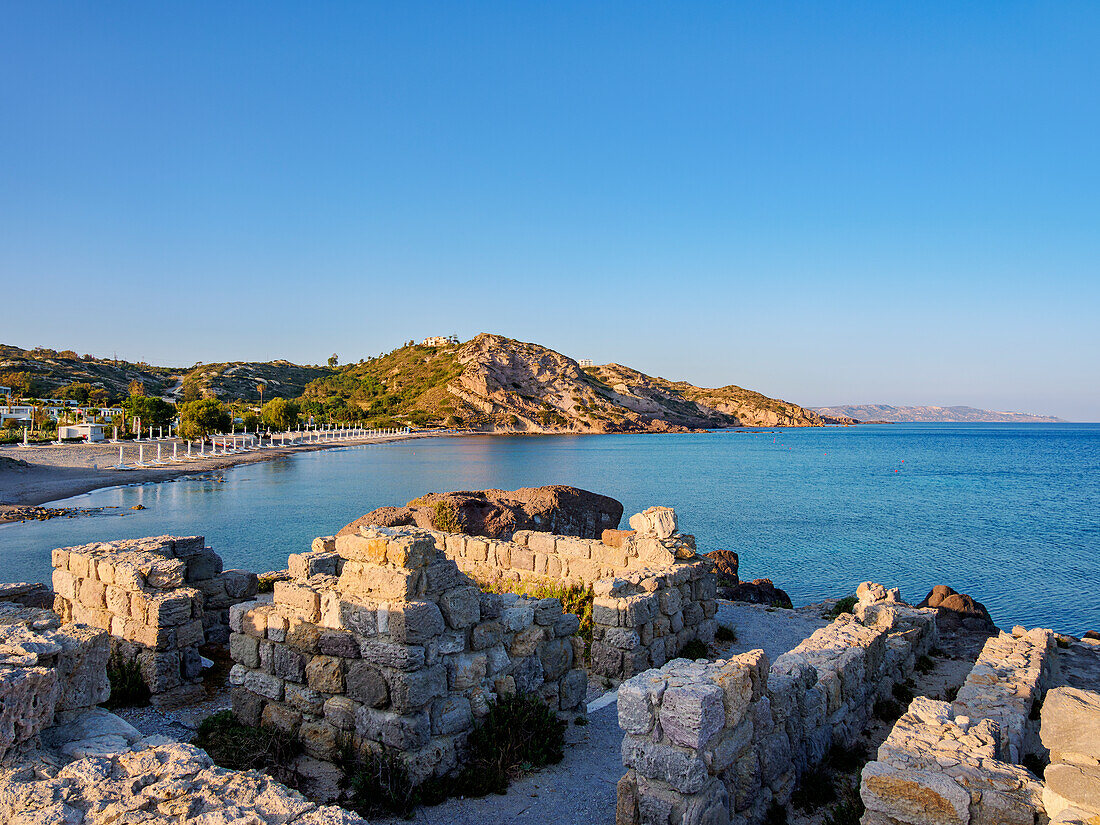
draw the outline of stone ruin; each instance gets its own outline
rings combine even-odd
[[[1052,823],[1063,825],[1096,825],[1100,820],[1100,694],[1072,687],[1059,687],[1047,692],[1041,714],[1041,743],[1049,752],[1050,763],[1044,773],[1043,804]]]
[[[618,785],[617,825],[710,825],[763,822],[772,801],[786,805],[802,773],[821,762],[833,744],[850,744],[863,730],[878,699],[889,697],[893,686],[911,676],[918,658],[928,652],[938,640],[934,610],[915,609],[900,602],[896,592],[868,582],[860,587],[856,615],[844,614],[771,663],[761,649],[713,662],[678,659],[632,678],[620,685],[618,701],[619,724],[624,733],[622,752],[626,773]]]
[[[53,611],[26,607],[13,603],[0,603],[0,763],[8,762],[23,751],[37,745],[39,734],[59,721],[65,722],[81,711],[95,706],[108,699],[110,688],[105,674],[110,644],[104,631],[73,623],[64,623]]]
[[[630,518],[631,530],[604,530],[600,540],[517,530],[510,542],[421,529],[462,571],[495,590],[545,585],[581,585],[593,588],[593,639],[590,653],[591,673],[615,683],[674,658],[693,638],[709,645],[716,631],[717,585],[712,562],[697,555],[694,535],[678,533],[676,514],[671,508],[653,507]]]
[[[229,607],[254,596],[258,587],[256,574],[237,570],[223,571],[221,558],[206,546],[203,536],[183,537],[162,536],[58,549],[52,552],[54,609],[63,620],[109,631],[113,651],[125,659],[139,661],[142,674],[156,705],[177,704],[201,698],[202,658],[198,648],[206,642],[223,643],[229,638]]]
[[[435,537],[415,528],[365,528],[356,534],[316,539],[310,552],[289,556],[290,580],[275,583],[273,601],[238,604],[231,611],[233,709],[240,720],[249,725],[266,724],[297,735],[306,748],[302,774],[324,776],[316,761],[333,764],[342,745],[350,744],[361,752],[389,749],[400,755],[414,783],[458,769],[465,738],[499,694],[519,692],[535,693],[565,719],[584,712],[588,675],[578,666],[584,646],[576,636],[578,617],[564,612],[560,600],[484,593],[441,550]]]

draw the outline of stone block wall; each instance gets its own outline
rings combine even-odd
[[[169,704],[199,697],[202,665],[198,647],[207,641],[227,642],[229,606],[256,595],[256,575],[242,571],[223,571],[221,558],[205,545],[204,538],[162,536],[58,549],[53,551],[54,608],[62,619],[109,631],[114,651],[127,658],[136,658],[156,703]]]
[[[435,538],[416,528],[369,528],[360,533],[315,540],[311,551],[289,557],[289,581],[276,583],[272,603],[239,604],[231,610],[233,710],[246,725],[268,724],[298,735],[310,758],[331,763],[344,742],[362,751],[388,748],[400,754],[414,782],[458,769],[466,737],[497,695],[519,691],[536,693],[564,717],[583,709],[587,688],[587,673],[573,665],[583,644],[575,635],[580,620],[563,610],[559,600],[484,593],[438,549]]]
[[[705,823],[760,823],[773,801],[786,804],[802,772],[821,761],[833,743],[850,744],[867,723],[876,700],[890,695],[892,686],[910,677],[917,659],[936,643],[935,611],[912,608],[897,601],[896,594],[868,585],[861,588],[861,618],[847,613],[771,664],[761,649],[714,662],[675,660],[625,681],[618,690],[619,723],[624,732],[622,751],[626,775],[619,781],[617,825],[701,825]]]
[[[696,638],[708,645],[714,639],[717,583],[712,562],[697,555],[694,536],[678,532],[675,512],[671,508],[655,507],[630,517],[631,530],[604,530],[602,540],[584,539],[541,532],[517,531],[510,542],[411,527],[402,529],[432,538],[438,549],[465,573],[495,590],[550,584],[592,586],[594,628],[590,659],[592,673],[615,683],[676,657],[686,643]],[[362,527],[359,535],[369,538],[376,535],[374,527]]]
[[[717,582],[713,565],[709,560],[700,559],[678,563],[659,570],[630,573],[625,576],[598,580],[594,585],[593,618],[594,629],[590,660],[592,673],[612,681],[627,679],[650,668],[659,667],[678,656],[685,645],[694,638],[708,645],[714,640],[717,624],[715,619]]]
[[[1058,687],[1046,693],[1041,714],[1041,743],[1049,750],[1050,762],[1044,774],[1043,803],[1052,823],[1084,825],[1100,821],[1100,693],[1072,687]]]
[[[934,812],[937,822],[970,825],[1031,825],[1044,814],[1041,782],[1019,763],[1025,755],[1039,753],[1035,715],[1049,681],[1050,655],[1055,644],[1052,632],[1040,629],[1028,631],[1018,627],[1011,632],[989,638],[953,704],[916,697],[878,751],[877,758],[863,769],[860,793],[867,810],[862,825],[907,825],[924,821]]]
[[[26,607],[11,603],[0,603],[0,764],[19,753],[21,746],[32,746],[41,731],[53,724],[57,714],[79,710],[97,705],[108,698],[110,690],[106,674],[109,645],[108,636],[104,631],[76,624],[63,624],[58,616],[49,610]]]

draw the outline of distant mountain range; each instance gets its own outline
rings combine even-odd
[[[975,422],[1057,423],[1065,420],[1056,417],[1024,413],[983,410],[967,406],[895,406],[879,404],[866,404],[812,408],[825,418],[840,417],[850,417],[862,422],[881,421],[900,423],[933,422]]]

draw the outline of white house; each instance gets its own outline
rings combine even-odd
[[[581,359],[577,362],[581,368],[594,367],[593,359]]]
[[[457,336],[452,335],[448,336],[430,336],[424,339],[422,343],[423,346],[429,346],[440,347],[457,345],[459,342]]]
[[[58,436],[58,440],[73,438],[81,438],[89,442],[99,442],[104,440],[104,425],[83,423],[84,424],[59,425],[57,430]]]
[[[11,405],[7,406],[0,406],[0,425],[9,420],[15,420],[29,424],[33,419],[34,408],[32,406],[20,405]]]

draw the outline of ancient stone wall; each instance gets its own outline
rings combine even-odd
[[[717,624],[715,619],[717,582],[711,561],[700,559],[696,561],[685,561],[659,570],[630,573],[624,576],[598,580],[594,586],[593,615],[594,627],[590,661],[592,673],[612,681],[629,678],[652,667],[658,667],[677,657],[686,644],[695,638],[707,645],[714,640]]]
[[[107,699],[110,690],[106,674],[109,645],[107,634],[103,631],[76,624],[63,624],[57,615],[48,610],[24,607],[11,603],[0,603],[0,763],[17,753],[21,747],[33,744],[40,732],[53,724],[56,715],[91,707]]]
[[[761,822],[773,800],[786,805],[801,773],[821,761],[833,743],[851,743],[866,725],[876,700],[889,696],[893,684],[907,680],[917,661],[936,641],[935,612],[908,607],[878,585],[860,587],[859,617],[848,613],[814,634],[770,665],[762,649],[712,663],[679,659],[629,679],[618,688],[619,723],[624,732],[623,759],[627,772],[619,784],[617,825],[651,825]]]
[[[1050,763],[1044,773],[1043,803],[1052,823],[1062,825],[1094,823],[1100,821],[1100,694],[1072,687],[1058,687],[1046,693],[1041,714],[1041,742],[1049,751]]]
[[[580,585],[593,587],[593,640],[590,653],[591,672],[615,683],[676,657],[686,643],[696,638],[708,645],[714,639],[717,583],[712,562],[696,554],[694,536],[679,533],[674,510],[657,506],[631,517],[632,530],[604,530],[602,541],[519,530],[510,542],[410,527],[405,530],[432,537],[439,550],[476,581],[494,590],[548,585]],[[372,536],[372,526],[359,528],[359,535]]]
[[[457,769],[466,736],[499,693],[534,692],[567,718],[582,709],[588,683],[585,671],[573,666],[584,644],[574,635],[580,621],[556,600],[483,593],[436,545],[436,539],[417,528],[366,528],[357,534],[317,539],[309,552],[289,557],[290,580],[276,583],[272,603],[239,604],[231,610],[233,709],[245,724],[268,724],[298,735],[311,758],[331,763],[345,741],[365,750],[388,748],[400,754],[414,782]]]
[[[1031,825],[1043,811],[1042,786],[1035,776],[1019,764],[1025,755],[1038,753],[1036,711],[1048,683],[1050,654],[1054,646],[1053,634],[1049,630],[1015,628],[1012,633],[989,638],[953,704],[916,697],[879,749],[876,760],[863,769],[860,792],[867,810],[862,825],[906,825],[925,821],[934,814],[935,821],[963,825]]]
[[[205,546],[204,538],[163,536],[58,549],[52,552],[55,610],[66,621],[78,622],[108,631],[116,653],[140,661],[143,676],[157,704],[171,704],[200,696],[202,660],[198,648],[206,641],[223,642],[228,639],[229,606],[256,595],[256,574],[239,571],[223,571],[221,557]]]

